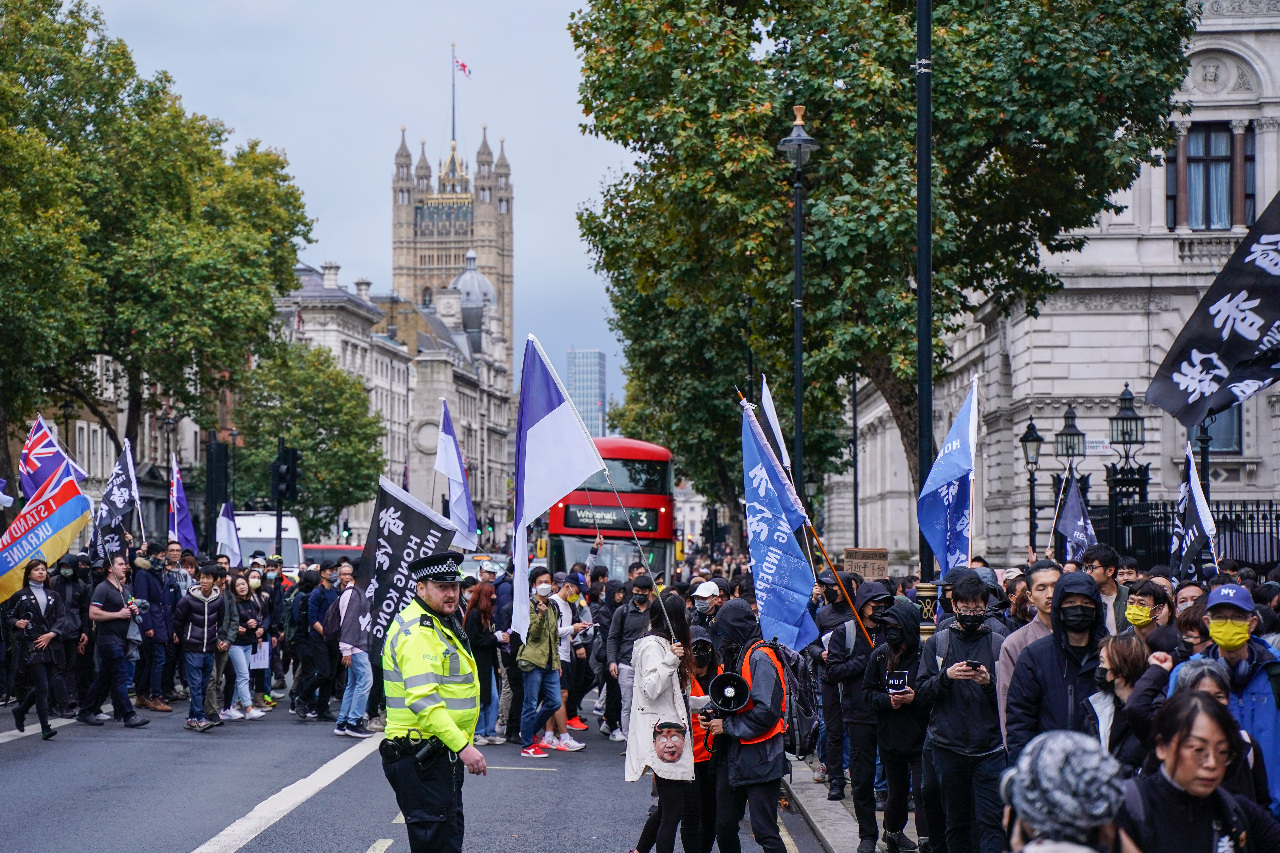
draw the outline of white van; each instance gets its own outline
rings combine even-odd
[[[234,516],[243,560],[247,567],[250,555],[259,550],[270,557],[275,551],[276,517],[273,511],[237,511]],[[281,556],[283,561],[283,568],[293,574],[302,563],[303,550],[299,523],[291,514],[285,513],[282,518]]]

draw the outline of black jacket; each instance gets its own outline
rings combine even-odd
[[[198,586],[193,586],[177,604],[173,619],[174,631],[177,635],[184,651],[213,653],[217,651],[217,642],[228,641],[228,610],[236,610],[229,596],[215,589],[210,599],[203,596]]]
[[[85,624],[81,619],[81,602],[87,608],[87,599],[91,591],[86,582],[77,577],[65,578],[60,574],[52,575],[46,585],[58,593],[62,600],[66,611],[67,627],[70,631],[62,640],[78,641],[80,634],[85,632]]]
[[[494,633],[498,628],[492,624],[486,628],[482,623],[482,613],[477,609],[472,609],[465,617],[464,629],[471,647],[477,668],[477,674],[480,685],[480,703],[482,708],[491,701],[492,675],[500,665],[498,650],[499,642]]]
[[[877,646],[872,653],[864,676],[863,689],[863,701],[875,714],[877,723],[876,738],[879,751],[898,757],[914,758],[921,755],[929,720],[929,706],[917,696],[910,704],[894,710],[887,685],[887,674],[890,668],[890,658],[895,650],[887,644]],[[913,605],[896,602],[885,614],[883,621],[901,626],[906,635],[906,642],[892,665],[893,671],[907,671],[907,686],[914,690],[918,687],[919,664],[921,653],[919,612]]]
[[[1143,851],[1176,851],[1188,853],[1214,853],[1229,848],[1237,853],[1261,853],[1280,849],[1280,825],[1262,808],[1247,798],[1237,797],[1220,787],[1207,797],[1199,798],[1175,787],[1160,770],[1152,775],[1139,777],[1127,783],[1126,796],[1114,823]],[[1225,848],[1219,846],[1218,828],[1234,841]]]
[[[610,663],[630,665],[633,643],[648,631],[650,619],[648,609],[641,611],[633,601],[629,599],[623,605],[616,608],[611,617],[606,650],[606,661]]]
[[[975,660],[994,674],[1003,637],[984,626],[969,636],[962,630],[957,622],[947,629],[937,632],[924,643],[921,654],[916,701],[922,701],[932,707],[928,731],[930,739],[935,746],[968,756],[984,756],[1003,749],[994,675],[986,686],[971,680],[954,681],[945,674],[949,667],[962,661]],[[946,654],[939,660],[939,643],[946,634]]]
[[[8,623],[17,640],[17,653],[23,666],[44,663],[61,663],[63,659],[63,648],[57,639],[65,637],[70,628],[65,607],[61,597],[54,591],[45,586],[46,606],[42,612],[35,594],[29,585],[23,587],[13,596]],[[59,635],[42,650],[34,646],[35,639],[50,632]],[[15,622],[24,620],[28,622],[25,629],[17,628]]]
[[[1010,686],[1006,708],[1006,731],[1010,762],[1014,762],[1031,739],[1043,732],[1060,729],[1089,732],[1088,698],[1097,690],[1094,680],[1094,671],[1098,665],[1097,641],[1106,634],[1104,605],[1096,582],[1085,572],[1073,572],[1062,575],[1055,588],[1051,608],[1052,634],[1029,645],[1019,657]],[[1096,603],[1095,620],[1087,645],[1077,658],[1068,650],[1069,642],[1060,618],[1063,598],[1074,594],[1086,595]]]
[[[757,645],[751,652],[745,666],[741,660],[725,661],[725,670],[738,672],[746,677],[744,669],[750,670],[750,701],[745,709],[724,721],[725,737],[716,739],[717,755],[721,750],[723,741],[730,785],[737,787],[773,781],[788,774],[791,765],[784,752],[783,736],[780,732],[757,743],[743,744],[741,740],[751,740],[768,732],[780,720],[785,694],[785,684],[767,651]],[[745,651],[756,641],[761,639],[759,624],[747,603],[739,598],[725,604],[717,615],[717,623],[725,646]]]
[[[857,622],[851,619],[833,632],[828,645],[828,657],[822,679],[825,683],[839,685],[841,692],[841,702],[845,723],[875,725],[876,713],[863,699],[863,680],[873,649],[884,642],[883,633],[864,619],[862,624],[871,635],[872,642],[868,642],[867,636]],[[867,582],[861,586],[855,596],[855,608],[859,613],[867,602],[888,594],[887,589],[876,582]],[[854,641],[851,649],[848,644],[848,636],[852,632]]]
[[[1134,731],[1125,705],[1112,693],[1099,690],[1089,697],[1084,708],[1086,716],[1085,725],[1086,733],[1106,744],[1109,752],[1122,766],[1123,774],[1127,777],[1139,771],[1143,766],[1147,753],[1141,739]],[[1106,737],[1104,741],[1101,733],[1105,723]]]

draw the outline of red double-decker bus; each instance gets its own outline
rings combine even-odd
[[[596,564],[608,567],[611,578],[625,579],[627,566],[639,559],[646,564],[651,574],[670,570],[675,554],[674,509],[674,490],[671,452],[664,447],[638,440],[611,437],[594,439],[618,494],[616,498],[604,474],[599,472],[551,508],[548,523],[548,563],[553,572],[563,571],[577,562],[585,562],[598,530],[606,541]],[[640,554],[632,535],[632,528],[641,543]]]

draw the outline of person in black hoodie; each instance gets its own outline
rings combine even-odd
[[[882,617],[882,628],[886,642],[874,650],[868,663],[863,684],[863,700],[875,712],[877,723],[877,743],[888,786],[884,817],[885,830],[884,839],[889,853],[915,850],[918,846],[905,836],[908,794],[920,790],[921,758],[929,716],[929,707],[915,697],[921,652],[919,611],[913,605],[899,601],[894,603]],[[921,809],[916,810],[917,837],[929,837]]]
[[[726,671],[738,672],[750,685],[749,700],[744,708],[729,718],[714,717],[705,726],[715,739],[714,756],[717,795],[716,840],[721,853],[742,853],[738,826],[749,804],[752,834],[765,853],[783,853],[786,849],[778,828],[778,810],[781,780],[791,768],[784,752],[782,714],[785,697],[785,676],[772,651],[763,646],[760,625],[745,599],[732,599],[721,606],[715,622],[721,641],[720,652]]]
[[[986,625],[987,591],[978,576],[968,572],[951,586],[955,620],[945,629],[937,631],[922,647],[915,701],[931,706],[928,737],[932,766],[938,780],[945,822],[945,847],[940,829],[930,819],[930,849],[952,853],[971,853],[973,826],[976,819],[979,853],[1002,853],[1005,838],[1001,823],[1002,805],[998,787],[1006,762],[999,721],[996,689],[993,675],[1003,637]],[[930,803],[916,804],[928,810]]]
[[[1106,633],[1103,601],[1097,583],[1085,572],[1065,573],[1056,584],[1051,609],[1052,634],[1029,645],[1018,659],[1011,682],[1006,708],[1006,732],[1010,760],[1015,762],[1023,747],[1039,733],[1057,729],[1087,732],[1090,720],[1087,710],[1088,699],[1098,690],[1093,673],[1098,665],[1098,642]]]
[[[877,582],[867,582],[860,586],[855,596],[855,608],[861,620],[849,620],[831,635],[828,645],[825,679],[828,684],[839,685],[844,725],[849,741],[849,765],[855,814],[859,825],[859,853],[874,853],[878,832],[873,788],[876,762],[876,715],[863,699],[862,690],[863,679],[873,648],[885,641],[879,629],[879,619],[894,601],[886,587]],[[833,778],[831,788],[835,790],[836,782]]]
[[[844,745],[846,741],[839,684],[825,678],[828,653],[822,640],[831,634],[843,629],[843,625],[853,619],[852,607],[841,591],[841,586],[855,595],[856,586],[849,574],[841,572],[839,577],[828,568],[818,577],[826,604],[818,609],[815,616],[819,637],[806,649],[814,663],[820,686],[822,717],[826,735],[823,752],[829,790],[828,799],[843,800],[846,780],[844,772]]]

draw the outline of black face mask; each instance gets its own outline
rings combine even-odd
[[[884,614],[888,609],[888,604],[873,604],[871,614],[869,618],[872,622],[879,623],[882,621]]]
[[[1115,689],[1114,682],[1108,680],[1109,669],[1105,667],[1099,666],[1094,669],[1094,680],[1097,687],[1102,691],[1108,693],[1113,693]]]
[[[1191,658],[1196,653],[1191,642],[1184,640],[1180,640],[1177,644],[1176,651],[1178,658],[1185,661]]]
[[[651,597],[646,593],[642,594],[638,593],[633,595],[633,601],[638,606],[642,605],[649,601]]]
[[[982,627],[986,618],[984,614],[957,614],[957,620],[963,630],[970,633],[975,631]]]
[[[708,652],[704,654],[695,654],[694,657],[695,665],[698,667],[709,667],[712,661],[714,656],[712,652]]]
[[[900,646],[904,644],[906,640],[906,636],[905,631],[899,626],[891,625],[886,627],[884,633],[886,641],[892,646]]]
[[[954,610],[953,602],[950,598],[944,597],[939,599],[939,603],[944,613],[948,614],[952,614]]]
[[[1092,606],[1082,605],[1061,608],[1060,619],[1065,629],[1072,632],[1085,632],[1092,629],[1096,620],[1096,609]]]
[[[829,604],[834,605],[838,603],[840,599],[840,595],[838,590],[829,587],[824,589],[824,595],[825,599]]]

